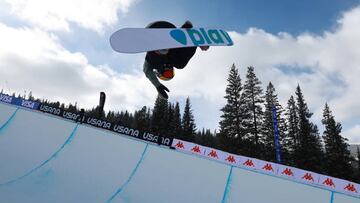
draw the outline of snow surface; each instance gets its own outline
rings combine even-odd
[[[79,125],[75,123],[45,114],[0,103],[0,202],[8,203],[75,202],[130,202],[151,203],[204,202],[208,203],[233,202],[256,203],[304,203],[360,203],[360,199],[326,190],[234,167],[192,155],[176,151],[102,130],[85,125]]]

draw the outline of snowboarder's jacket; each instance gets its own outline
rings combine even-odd
[[[188,47],[184,48],[179,48],[169,49],[168,53],[164,55],[159,54],[154,51],[147,52],[145,59],[144,70],[145,74],[157,88],[160,84],[152,70],[154,69],[161,70],[167,67],[174,67],[179,69],[183,69],[187,64],[196,51],[196,47]],[[176,28],[176,26],[168,22],[164,21],[158,21],[148,25],[147,28]],[[192,28],[187,25],[189,24],[184,24],[181,28]]]

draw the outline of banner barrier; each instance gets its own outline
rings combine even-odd
[[[11,96],[4,94],[0,93],[0,101],[5,103],[12,104],[13,96]]]
[[[19,98],[5,94],[0,93],[0,101],[5,103],[12,104],[18,106],[20,106],[31,109],[36,110],[38,109],[39,104],[38,102],[28,101],[30,100],[25,100],[21,98]]]
[[[360,197],[360,184],[354,183],[349,181],[318,174],[314,172],[304,170],[284,165],[243,156],[233,154],[219,150],[203,146],[189,142],[177,139],[173,139],[172,147],[177,150],[182,151],[186,153],[194,154],[210,159],[214,160],[237,167],[260,172],[261,173],[268,174],[288,179],[308,185],[310,185],[326,189],[332,191],[347,194],[356,197]]]
[[[64,109],[52,107],[48,105],[15,97],[0,93],[0,102],[2,102],[35,110],[61,117],[73,121],[87,124],[99,128],[112,131],[118,134],[126,135],[132,137],[146,141],[173,148],[180,151],[187,153],[195,154],[199,156],[214,160],[237,167],[255,171],[276,176],[319,187],[332,191],[347,194],[356,197],[360,197],[360,184],[355,183],[345,180],[319,174],[313,172],[275,163],[233,154],[219,150],[199,145],[194,143],[152,134],[148,132],[142,131],[117,124],[112,123],[104,120],[98,119],[72,112],[66,111]]]
[[[279,165],[271,162],[261,160],[257,160],[258,167],[257,168],[260,172],[268,174],[276,175],[277,174],[279,169]]]
[[[116,133],[126,135],[135,138],[150,142],[163,145],[170,147],[172,144],[172,138],[168,138],[164,136],[155,135],[151,133],[135,129],[125,126],[118,124],[113,123],[103,120],[91,117],[77,113],[67,111],[60,108],[55,108],[45,104],[40,104],[38,109],[42,112],[47,113],[67,119],[76,122],[84,123],[95,127],[111,131]]]
[[[117,124],[112,123],[107,121],[87,116],[80,113],[71,112],[60,108],[53,107],[49,105],[27,100],[20,98],[15,97],[0,93],[0,102],[1,102],[40,111],[46,113],[76,122],[84,123],[102,129],[109,130],[118,134],[121,134],[146,141],[169,147],[171,147],[173,139],[164,136],[156,135],[148,132],[142,131],[125,126]]]

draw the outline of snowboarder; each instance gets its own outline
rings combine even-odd
[[[160,97],[164,99],[168,99],[168,94],[169,90],[165,85],[161,84],[158,78],[165,81],[171,80],[175,75],[174,71],[174,67],[178,69],[183,69],[196,52],[196,47],[188,47],[184,48],[167,49],[147,52],[143,66],[143,70],[146,76],[156,88],[158,92]],[[157,21],[148,25],[147,28],[177,28],[174,25],[166,21]],[[186,21],[180,28],[192,28],[193,26],[190,21]],[[199,46],[204,51],[208,50],[209,46]]]

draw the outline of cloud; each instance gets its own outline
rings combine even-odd
[[[101,32],[105,26],[113,25],[118,20],[117,14],[119,10],[123,13],[127,13],[130,6],[135,3],[136,0],[50,0],[4,0],[10,7],[11,13],[23,20],[30,23],[35,26],[48,30],[70,31],[70,24],[73,23],[85,28]]]
[[[113,109],[127,109],[131,111],[144,105],[151,105],[150,101],[154,101],[155,96],[152,88],[147,85],[147,81],[140,71],[133,74],[119,74],[106,65],[96,66],[89,64],[86,56],[80,53],[72,53],[62,47],[56,36],[37,29],[24,28],[18,29],[12,28],[0,23],[0,32],[2,36],[0,39],[1,48],[0,46],[0,87],[6,91],[10,90],[15,92],[32,91],[35,97],[46,98],[56,101],[69,102],[73,103],[77,102],[79,106],[89,108],[96,106],[98,102],[98,95],[101,90],[112,96],[107,100],[107,107]]]
[[[360,144],[360,124],[358,124],[347,130],[343,133],[343,136],[347,138],[350,138],[351,143],[356,144]]]

